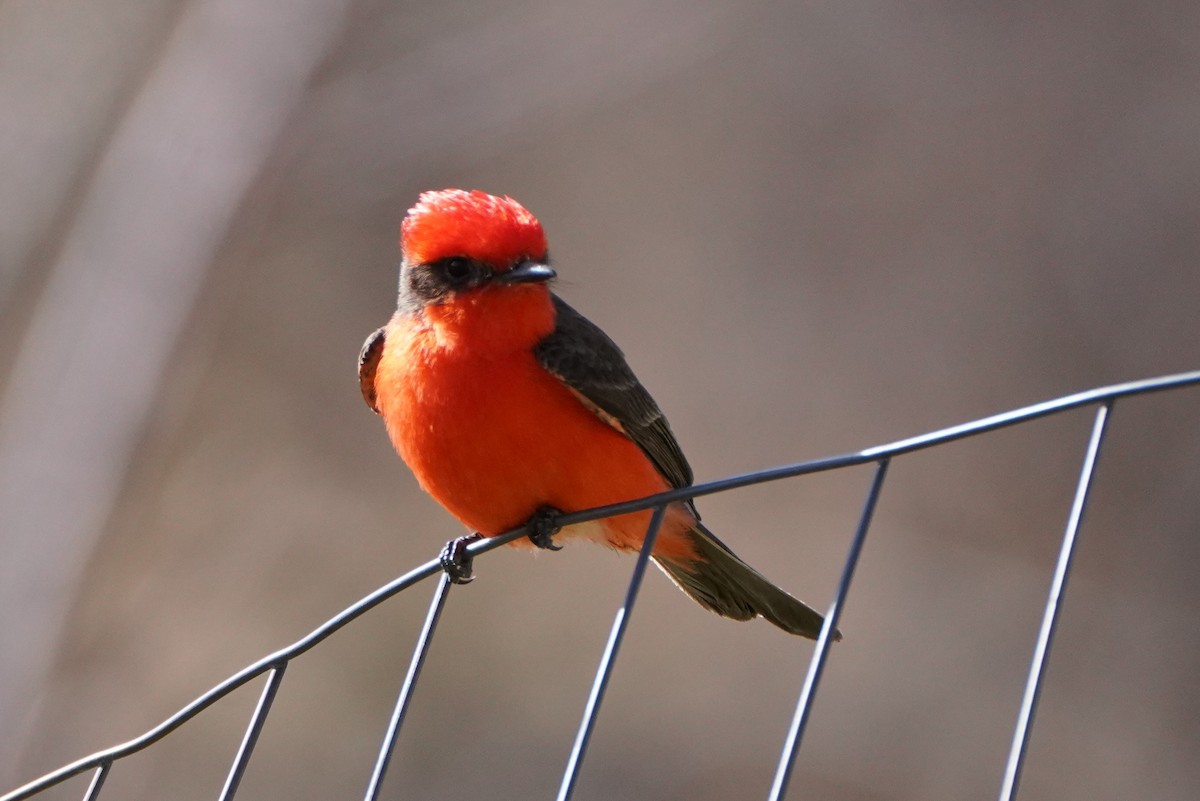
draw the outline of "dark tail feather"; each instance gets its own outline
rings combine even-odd
[[[823,624],[822,615],[776,586],[739,558],[698,522],[689,533],[699,559],[676,562],[657,556],[653,557],[656,563],[678,587],[704,607],[723,616],[738,620],[749,620],[759,615],[787,632],[813,639],[817,638]],[[835,632],[835,639],[841,639],[840,632]]]

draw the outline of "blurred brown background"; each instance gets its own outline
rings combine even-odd
[[[542,218],[567,298],[614,336],[670,417],[700,480],[869,446],[1085,388],[1200,367],[1200,4],[645,2],[398,3],[375,0],[7,0],[0,12],[0,791],[148,729],[220,679],[298,637],[385,581],[432,557],[457,526],[417,489],[359,396],[353,364],[362,339],[392,312],[398,221],[421,189],[460,185],[513,195]],[[792,785],[794,799],[953,799],[994,797],[1091,414],[1083,411],[903,458],[893,465]],[[1200,795],[1200,538],[1200,395],[1193,389],[1117,404],[1037,721],[1023,799],[1193,799]],[[387,798],[544,798],[553,795],[631,560],[582,544],[553,555],[504,550],[478,563],[479,581],[453,594],[388,778]],[[760,623],[737,625],[703,613],[656,574],[648,578],[576,798],[745,799],[764,797],[812,647]],[[292,665],[239,798],[360,798],[433,584],[410,590]],[[706,498],[704,518],[752,564],[818,606],[829,599],[870,475],[860,468]],[[254,686],[113,771],[103,798],[184,800],[216,797],[258,691]],[[80,798],[86,778],[45,797]]]

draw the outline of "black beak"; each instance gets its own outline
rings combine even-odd
[[[556,277],[556,271],[547,264],[533,261],[524,261],[515,265],[512,269],[497,275],[497,279],[502,282],[511,284],[528,283],[540,283],[548,281]]]

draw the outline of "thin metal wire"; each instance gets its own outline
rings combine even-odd
[[[785,743],[769,796],[770,801],[781,801],[786,793],[797,754],[804,734],[814,698],[825,664],[833,632],[837,630],[837,625],[870,525],[890,461],[882,458],[878,463],[833,601],[827,612]]]
[[[211,689],[146,733],[125,743],[104,750],[65,766],[0,797],[0,801],[21,801],[80,773],[123,758],[146,748],[164,737],[213,704],[264,673],[306,652],[341,628],[408,587],[441,571],[441,561],[435,559],[401,576],[348,607],[312,632],[294,643],[250,665]],[[496,543],[487,540],[476,543],[478,553],[493,549],[522,535],[522,529],[495,538]]]
[[[574,789],[582,763],[608,683],[621,644],[656,540],[667,508],[659,505],[654,511],[627,589],[623,606],[618,610],[587,701],[583,718],[579,727],[556,801],[569,801]]]
[[[286,661],[271,670],[245,735],[230,771],[220,797],[220,801],[231,801],[236,793],[268,715],[283,679],[287,665]]]
[[[95,801],[98,797],[112,764],[111,762],[105,762],[96,770],[83,801]]]
[[[1139,395],[1200,384],[1200,370],[1093,389],[866,450],[739,475],[660,493],[644,498],[562,515],[557,521],[564,526],[654,508],[674,502],[781,479],[873,462],[1084,406],[1111,401],[1120,397]],[[208,707],[260,675],[274,669],[303,654],[347,624],[412,585],[443,570],[437,558],[410,571],[343,610],[307,636],[249,666],[209,690],[158,725],[138,737],[59,768],[0,797],[0,801],[22,801],[87,770],[99,769],[93,786],[97,792],[112,763],[152,745]],[[466,550],[471,557],[478,556],[528,534],[524,528],[517,529],[472,543]]]
[[[730,490],[793,477],[869,463],[921,450],[1066,411],[1127,396],[1146,394],[1200,384],[1200,370],[1099,388],[1040,403],[861,451],[762,470],[668,491],[639,499],[562,515],[558,521],[564,526],[648,509],[661,504],[701,497]]]
[[[1057,626],[1062,599],[1066,589],[1078,533],[1086,507],[1094,473],[1113,402],[1110,398],[1097,412],[1063,538],[1024,692],[1000,795],[1000,801],[1012,801],[1016,796],[1038,701],[1040,697],[1043,674]]]
[[[377,801],[384,775],[392,756],[396,740],[408,708],[415,685],[425,661],[438,622],[444,608],[451,582],[447,573],[443,572],[436,589],[391,718],[372,773],[365,796],[366,801]]]

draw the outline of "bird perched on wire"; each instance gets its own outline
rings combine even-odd
[[[526,525],[536,546],[553,548],[557,514],[628,500],[693,484],[693,474],[662,412],[628,366],[622,352],[606,334],[549,290],[556,273],[548,262],[546,237],[538,220],[515,200],[478,191],[448,189],[424,193],[402,222],[398,308],[389,322],[366,339],[359,360],[360,385],[365,402],[383,418],[392,442],[423,488],[471,531],[486,538]],[[790,633],[817,638],[823,616],[771,583],[732,552],[702,525],[691,501],[670,505],[652,552],[653,561],[692,599],[720,615],[744,621],[759,615]],[[561,535],[590,539],[623,551],[641,548],[652,513],[644,511],[566,527]],[[471,580],[462,539],[448,545],[442,560],[453,581]]]

